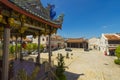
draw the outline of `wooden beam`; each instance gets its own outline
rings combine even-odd
[[[29,24],[24,23],[26,24],[23,25],[29,28],[37,29],[40,30],[44,30],[44,28],[36,26]],[[15,24],[21,25],[22,24],[18,21],[15,21]]]
[[[52,21],[48,21],[44,19],[43,19],[40,17],[38,17],[24,10],[12,3],[7,0],[0,0],[0,3],[2,3],[7,7],[12,9],[19,13],[23,14],[33,19],[38,21],[49,25],[53,27],[60,28],[61,28],[61,25],[56,24],[51,22]]]

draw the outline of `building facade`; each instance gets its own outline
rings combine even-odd
[[[48,41],[49,40],[48,35],[44,36],[45,35],[41,35],[40,38],[40,44],[42,44],[45,48],[46,46],[46,44]],[[32,43],[37,43],[38,45],[38,37],[34,38],[32,38]]]
[[[88,48],[94,50],[99,50],[99,43],[100,39],[95,37],[88,39]]]
[[[64,48],[65,46],[65,41],[64,40],[61,36],[54,34],[52,35],[51,36],[51,48],[53,49],[60,48]],[[47,34],[46,36],[42,35],[40,38],[40,45],[41,43],[44,47],[45,48],[47,49],[49,45],[49,36]],[[38,43],[38,38],[36,37],[37,38],[33,38],[33,43]]]
[[[100,39],[100,43],[99,48],[100,46],[100,51],[101,51],[106,54],[109,55],[115,55],[115,51],[116,47],[118,47],[120,44],[120,36],[116,34],[112,33],[114,34],[102,34],[101,38]]]
[[[70,38],[66,40],[67,46],[67,47],[74,48],[88,48],[88,44],[87,40],[86,40],[83,38]]]
[[[11,68],[9,71],[9,58],[10,60],[9,53],[10,37],[11,35],[16,37],[21,37],[21,48],[20,53],[18,53],[16,52],[15,60],[19,60],[24,62],[23,58],[22,49],[22,38],[25,36],[29,35],[38,36],[38,54],[36,58],[37,59],[36,62],[37,64],[40,63],[40,35],[45,34],[45,35],[49,35],[49,37],[51,37],[50,35],[54,33],[56,33],[59,28],[62,28],[63,19],[64,15],[62,14],[57,17],[59,18],[54,19],[55,15],[56,12],[54,10],[55,6],[51,4],[47,5],[46,7],[42,6],[41,0],[0,0],[0,39],[1,37],[4,41],[3,40],[2,54],[2,58],[0,64],[0,70],[3,70],[1,71],[0,72],[0,79],[4,80],[8,80],[12,79],[19,80],[15,78],[15,74],[17,74],[18,73],[14,73],[19,71],[20,68],[16,70],[19,70],[17,71],[15,71],[16,69],[11,71]],[[49,42],[49,57],[48,61],[51,68],[51,49],[50,45],[51,45]],[[46,78],[50,80],[53,78],[51,77]],[[21,67],[21,68],[25,70],[25,67]],[[19,64],[18,67],[23,66]],[[29,73],[27,70],[24,72]],[[21,55],[17,57],[17,54]],[[9,75],[13,74],[12,75],[12,76]],[[41,75],[39,74],[38,74],[39,76]],[[31,70],[33,70],[32,68]],[[17,52],[17,49],[16,50]],[[10,71],[12,72],[9,72]]]

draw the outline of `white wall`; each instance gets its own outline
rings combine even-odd
[[[55,45],[53,46],[58,47],[58,43],[62,44],[63,46],[64,44],[64,40],[62,40],[62,36],[60,39],[56,39],[55,35],[56,36],[54,33],[51,37],[51,45]],[[40,38],[40,44],[44,45],[45,48],[49,43],[49,36],[48,35],[46,36],[42,35]],[[33,43],[38,43],[38,37],[34,38],[36,39],[33,38]],[[44,42],[43,40],[44,37]],[[47,40],[47,38],[48,38],[48,39]]]
[[[41,37],[40,35],[40,44],[44,45],[46,48],[46,43],[48,42],[47,39],[48,35],[44,36],[43,34]],[[34,38],[33,39],[33,43],[37,43],[38,45],[38,37]],[[43,40],[44,38],[44,42]],[[49,41],[49,38],[48,39]]]
[[[105,37],[103,33],[100,39],[99,48],[100,46],[100,51],[104,53],[106,50],[107,54],[109,54],[108,47],[108,41],[106,37]]]
[[[94,38],[96,37],[89,39],[88,41],[88,45],[89,49],[94,49],[99,50],[99,43],[100,39],[98,38]]]

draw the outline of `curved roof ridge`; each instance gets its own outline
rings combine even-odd
[[[45,8],[42,4],[40,0],[21,0],[23,1],[19,0],[8,0],[13,3],[17,6],[30,13],[45,20],[55,24],[62,25],[64,15],[62,13],[60,16],[59,15],[57,19],[53,20],[50,19],[50,5],[47,5],[49,6]]]

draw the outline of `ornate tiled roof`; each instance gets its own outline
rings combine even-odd
[[[114,34],[105,34],[105,37],[109,40],[120,40],[120,37],[119,37]]]
[[[45,20],[51,22],[55,24],[62,24],[63,18],[64,15],[62,14],[57,18],[59,19],[51,20],[50,17],[50,9],[51,5],[49,4],[45,9],[43,6],[41,2],[39,1],[41,0],[8,0],[13,3],[17,6],[30,13]]]
[[[85,42],[86,40],[82,38],[71,38],[66,41],[69,43],[76,43]]]
[[[115,33],[119,36],[120,36],[120,33]]]

